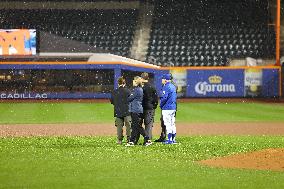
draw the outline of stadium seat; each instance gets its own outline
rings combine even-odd
[[[81,41],[91,45],[95,46],[99,49],[110,51],[115,54],[122,54],[128,57],[130,53],[129,51],[131,46],[138,15],[138,11],[129,9],[115,10],[58,10],[54,9],[50,10],[46,9],[27,9],[19,10],[5,9],[0,11],[0,18],[3,20],[0,24],[0,28],[14,29],[15,28],[30,28],[48,32],[49,33],[62,36],[69,39],[74,40]],[[122,46],[126,48],[121,48]]]
[[[174,60],[175,66],[223,66],[228,64],[227,60],[234,58],[243,58],[250,56],[257,58],[273,58],[275,46],[275,32],[273,27],[268,27],[269,14],[267,9],[268,1],[266,0],[261,1],[253,0],[228,1],[222,0],[218,1],[210,0],[206,0],[206,6],[202,5],[201,1],[197,0],[190,1],[182,0],[177,3],[173,1],[168,1],[164,2],[158,1],[156,2],[148,53],[148,55],[160,62],[161,65],[169,65],[163,60]],[[161,48],[165,53],[158,53]],[[155,48],[157,43],[159,48]],[[255,12],[252,16],[251,12]],[[222,6],[222,11],[219,10]]]

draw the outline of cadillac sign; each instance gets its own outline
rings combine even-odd
[[[47,99],[48,97],[49,96],[45,93],[0,93],[0,99]]]

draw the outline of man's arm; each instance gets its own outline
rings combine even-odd
[[[137,95],[137,91],[135,88],[134,91],[131,93],[130,94],[128,97],[128,102],[132,102],[135,98]]]
[[[114,104],[114,90],[111,94],[110,103],[113,104]]]
[[[158,104],[158,95],[156,90],[153,86],[152,90],[153,90],[152,98],[153,96],[153,102],[152,102],[155,110]]]
[[[131,94],[131,91],[127,88],[126,87],[126,92],[128,98]]]
[[[165,105],[168,98],[169,92],[168,88],[166,87],[164,87],[162,93],[162,95],[160,99],[160,106],[161,108]]]

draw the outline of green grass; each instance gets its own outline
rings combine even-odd
[[[44,103],[0,103],[0,124],[35,123],[113,123],[113,108],[111,104],[107,103]],[[179,103],[178,106],[177,122],[257,122],[284,122],[284,106],[275,104],[253,103]],[[158,109],[156,113],[156,120],[159,120],[160,110]]]
[[[196,136],[179,138],[180,145],[174,145],[168,146],[160,144],[155,144],[149,147],[137,146],[130,148],[115,145],[116,137],[45,137],[23,138],[0,138],[0,188],[108,188],[145,188],[149,189],[168,188],[254,188],[260,189],[265,188],[284,189],[284,172],[212,168],[198,165],[195,161],[212,157],[268,148],[284,147],[284,137],[252,136],[231,137],[227,136],[214,136],[200,137]],[[0,124],[13,124],[30,123],[34,124],[47,123],[113,123],[113,106],[108,103],[44,103],[0,103]],[[284,122],[284,106],[278,104],[250,103],[178,103],[177,122]],[[160,115],[160,109],[156,113],[156,121]]]
[[[219,136],[211,137],[179,137],[180,145],[172,145],[154,144],[148,147],[138,146],[132,147],[116,146],[114,137],[46,137],[24,138],[4,138],[0,139],[0,188],[102,188],[106,189],[111,188],[144,188],[148,189],[169,188],[192,188],[196,189],[203,188],[255,188],[259,189],[266,188],[280,189],[284,188],[284,172],[231,169],[212,168],[200,165],[194,162],[199,160],[217,156],[223,156],[236,153],[275,147],[284,147],[284,137],[279,137],[257,136],[259,137],[245,136],[239,137]]]
[[[271,122],[275,121],[284,122],[284,105],[257,103],[189,103],[191,104],[185,103],[180,103],[178,106],[178,112],[177,121],[180,122],[240,122]]]

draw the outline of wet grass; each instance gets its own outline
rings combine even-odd
[[[24,138],[0,138],[0,188],[137,188],[239,188],[272,188],[277,189],[283,188],[284,172],[211,168],[198,165],[195,161],[217,156],[223,156],[236,153],[268,148],[284,147],[284,137],[254,136],[232,137],[226,136],[179,137],[180,145],[167,146],[160,144],[155,144],[149,147],[137,146],[130,148],[115,145],[115,137],[46,137]],[[0,103],[0,124],[30,123],[34,124],[49,123],[113,123],[113,108],[111,104],[105,103],[46,103]],[[177,122],[284,122],[284,106],[275,104],[253,103],[178,103]],[[156,113],[156,120],[159,120],[160,112],[159,109]]]
[[[268,148],[284,147],[284,137],[254,136],[244,136],[240,137],[230,136],[197,136],[193,137],[185,137],[179,138],[180,145],[170,145],[156,144],[146,147],[142,146],[128,147],[116,145],[114,137],[45,137],[23,138],[0,138],[0,188],[125,188],[145,188],[149,189],[166,188],[254,188],[260,189],[265,188],[270,188],[277,189],[284,188],[284,176],[283,172],[213,168],[198,165],[195,161],[217,156],[223,156],[236,153],[251,151]]]
[[[268,148],[284,147],[284,137],[253,137],[249,136],[245,137],[231,137],[227,136],[201,137],[179,137],[180,145],[172,145],[154,144],[148,147],[140,146],[131,147],[119,146],[115,144],[115,138],[111,137],[46,137],[24,138],[0,138],[0,188],[150,188],[258,188],[270,188],[279,189],[284,187],[284,176],[283,172],[213,168],[198,165],[195,161],[213,157]]]
[[[113,108],[111,104],[107,103],[44,103],[0,103],[0,124],[18,124],[29,123],[33,124],[48,123],[113,123]],[[284,105],[257,103],[231,103],[179,103],[178,105],[177,122],[187,123],[188,122],[284,122]],[[155,118],[158,122],[160,115],[160,111],[158,107]]]

